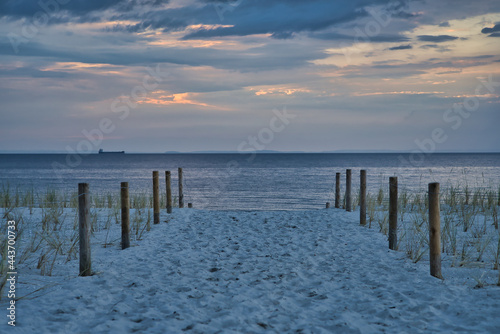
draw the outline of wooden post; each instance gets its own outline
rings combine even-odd
[[[130,247],[130,237],[129,206],[129,199],[128,182],[121,182],[121,217],[122,239],[122,249],[126,249],[126,248]]]
[[[166,171],[165,173],[166,179],[166,203],[167,213],[172,213],[172,202],[171,183],[171,175],[170,171]]]
[[[79,249],[80,253],[79,276],[89,276],[92,274],[91,269],[91,258],[90,235],[90,204],[89,187],[88,183],[79,183],[78,186],[79,218]]]
[[[346,211],[352,211],[351,204],[351,169],[347,169],[346,172],[346,191],[345,191]]]
[[[359,202],[360,208],[360,224],[362,225],[366,225],[366,170],[361,170],[360,173],[360,204]]]
[[[183,187],[183,172],[182,168],[178,168],[178,179],[179,197],[179,208],[184,208],[184,204]]]
[[[340,183],[341,173],[336,173],[336,178],[335,195],[335,208],[340,208]]]
[[[389,242],[389,248],[392,250],[397,250],[397,227],[398,205],[398,186],[397,177],[390,177],[389,182]]]
[[[188,203],[188,208],[193,208],[193,207],[192,203]]]
[[[435,277],[442,279],[441,268],[441,259],[440,236],[440,215],[439,192],[439,183],[429,183],[428,188],[429,214],[429,241],[430,264],[430,274]]]
[[[160,209],[159,188],[159,172],[157,171],[153,171],[153,199],[154,219],[154,224],[159,224],[160,220]]]
[[[330,207],[330,202],[326,202],[326,209],[329,209]]]

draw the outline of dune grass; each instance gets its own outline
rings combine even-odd
[[[37,193],[32,189],[23,191],[3,184],[0,188],[0,211],[2,219],[0,228],[5,232],[7,220],[15,220],[18,228],[17,263],[23,263],[29,261],[35,265],[42,275],[52,275],[56,263],[69,261],[78,257],[78,201],[77,192],[65,193],[52,189]],[[472,187],[466,184],[451,187],[441,190],[441,245],[443,256],[454,267],[480,266],[492,270],[500,270],[500,241],[498,223],[498,213],[500,202],[500,186],[484,186]],[[425,191],[410,192],[404,189],[399,193],[398,206],[398,249],[406,254],[415,263],[428,258],[428,208],[427,195]],[[102,247],[119,246],[119,240],[111,240],[109,231],[114,228],[120,228],[121,218],[119,193],[91,193],[91,233],[103,232]],[[131,193],[130,200],[130,236],[138,241],[151,227],[153,199],[151,193]],[[388,235],[388,193],[382,186],[377,192],[367,194],[367,228],[377,228],[383,235]],[[5,264],[7,239],[4,234],[0,238],[0,293],[5,284],[7,268]],[[360,196],[358,190],[353,199],[353,211],[357,208]],[[160,204],[164,206],[166,193],[161,193]],[[177,207],[177,200],[174,196],[173,205]]]
[[[498,213],[500,202],[500,187],[490,186],[480,186],[472,189],[469,185],[462,186],[458,185],[441,190],[440,202],[441,216],[441,249],[443,259],[453,267],[480,267],[486,270],[499,270],[500,250],[500,231],[498,225]],[[428,258],[429,240],[428,205],[427,195],[425,191],[415,192],[409,192],[403,189],[398,195],[398,249],[403,252],[415,263]],[[388,232],[388,203],[386,199],[389,195],[381,187],[376,194],[367,194],[367,214],[368,228],[373,226],[386,236]]]
[[[17,237],[16,242],[16,264],[28,263],[37,269],[41,275],[52,276],[56,263],[65,263],[78,257],[78,197],[76,192],[70,193],[64,193],[50,188],[37,194],[33,189],[21,191],[17,188],[13,189],[8,185],[3,185],[0,190],[0,229],[6,232],[8,220],[14,220],[16,224]],[[121,240],[110,240],[110,229],[121,229],[120,195],[112,193],[98,194],[93,193],[90,197],[91,207],[90,212],[91,230],[92,236],[96,233],[101,233],[103,239],[102,247],[119,246]],[[151,194],[145,193],[132,193],[130,197],[130,235],[132,240],[140,240],[151,227],[153,199]],[[0,299],[4,296],[2,292],[6,284],[8,268],[6,263],[7,257],[7,236],[5,232],[0,237]],[[165,194],[161,194],[160,203],[165,203]],[[172,203],[176,207],[176,197]]]

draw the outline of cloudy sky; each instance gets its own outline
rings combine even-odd
[[[0,152],[79,152],[116,149],[132,152],[234,150],[329,151],[413,150],[432,151],[500,151],[500,0],[386,1],[382,0],[34,0],[1,0],[0,8]]]

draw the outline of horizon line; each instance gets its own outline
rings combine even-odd
[[[337,154],[414,154],[422,153],[428,155],[437,153],[438,154],[448,154],[452,153],[469,154],[499,154],[500,151],[461,151],[455,150],[428,152],[419,151],[391,150],[343,150],[321,151],[289,151],[267,150],[245,151],[234,151],[230,150],[226,151],[222,150],[207,150],[205,151],[175,151],[155,152],[125,151],[125,154],[203,154]],[[98,155],[98,152],[86,153],[70,153],[62,151],[24,151],[20,150],[4,151],[0,150],[0,154],[69,154],[92,155]]]

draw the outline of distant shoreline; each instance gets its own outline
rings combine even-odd
[[[215,155],[220,154],[239,154],[243,155],[248,154],[411,154],[414,152],[400,151],[362,151],[358,152],[354,151],[336,151],[316,152],[294,151],[258,151],[254,152],[250,151],[249,152],[227,151],[204,151],[182,152],[173,151],[163,152],[135,152],[113,151],[98,153],[99,152],[85,154],[61,152],[60,151],[52,152],[23,152],[15,151],[13,152],[0,152],[0,155],[55,155],[80,154],[78,155],[84,155],[115,154],[137,155],[141,154],[148,155],[152,154],[157,155],[190,155],[211,154]],[[441,152],[428,153],[429,155],[438,154],[500,154],[500,152],[462,152],[445,151]]]

